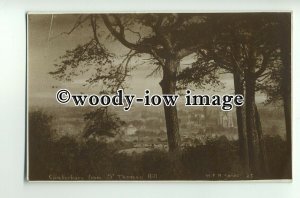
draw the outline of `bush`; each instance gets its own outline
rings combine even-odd
[[[186,176],[189,179],[210,179],[206,176],[215,174],[218,175],[222,175],[219,177],[214,177],[211,179],[230,179],[224,175],[227,174],[236,174],[241,175],[241,169],[238,154],[238,146],[236,141],[230,141],[224,136],[214,139],[209,139],[205,145],[201,145],[194,147],[187,148],[183,153],[182,157],[183,157],[182,161],[185,168]]]
[[[287,150],[287,142],[283,140],[280,136],[266,136],[265,138],[266,154],[267,157],[269,170],[270,174],[269,179],[290,179],[291,177],[290,173],[291,171],[291,160],[289,159],[290,153],[291,152]]]
[[[28,131],[29,156],[28,154],[29,160],[29,178],[32,180],[46,179],[44,178],[49,176],[46,168],[49,158],[48,152],[51,146],[50,141],[51,143],[51,125],[52,117],[46,114],[41,111],[34,111],[29,114],[28,125],[29,133]]]

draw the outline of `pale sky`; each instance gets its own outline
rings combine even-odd
[[[86,88],[82,86],[85,80],[84,76],[77,77],[73,82],[64,82],[56,80],[48,73],[55,70],[54,64],[59,62],[59,57],[63,55],[65,51],[75,48],[78,44],[82,44],[86,42],[92,37],[92,33],[90,27],[85,27],[79,28],[69,35],[64,35],[56,36],[64,32],[70,31],[75,21],[78,16],[74,15],[54,15],[47,14],[43,15],[30,15],[28,19],[28,87],[29,101],[30,105],[40,105],[44,106],[56,104],[55,95],[58,89],[65,88],[70,90],[71,92],[78,93],[82,92],[98,94],[99,88],[95,87]],[[151,90],[151,93],[161,93],[161,89],[158,83],[161,81],[161,75],[152,76],[147,78],[145,77],[156,67],[150,64],[141,65],[134,71],[133,71],[127,81],[128,86],[129,88],[125,92],[135,94],[138,96],[142,96],[145,89]],[[211,90],[195,90],[194,93],[201,94],[233,94],[233,79],[231,74],[221,75],[221,81],[225,84],[225,89],[221,88],[215,92]],[[103,41],[106,47],[113,52],[121,54],[129,50],[116,41]],[[187,57],[181,62],[182,68],[193,61],[192,57]],[[258,95],[257,100],[259,102],[263,101],[265,97]],[[107,32],[106,28],[103,25],[103,33]]]

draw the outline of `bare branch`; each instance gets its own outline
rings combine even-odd
[[[147,53],[151,52],[150,46],[149,45],[145,46],[141,44],[136,44],[132,43],[127,40],[126,39],[124,33],[124,28],[122,24],[121,25],[119,20],[117,20],[118,25],[120,29],[120,32],[119,32],[115,29],[114,29],[112,24],[108,18],[108,16],[106,15],[102,15],[102,16],[104,23],[113,36],[126,47],[132,50],[135,50],[139,52],[140,53]],[[116,19],[117,17],[115,16],[114,18]]]
[[[152,76],[158,72],[161,68],[161,67],[159,64],[151,73],[146,76],[146,78],[148,78]]]
[[[98,38],[97,31],[97,21],[96,16],[95,18],[92,14],[90,17],[91,23],[92,28],[95,41],[100,45],[101,45],[101,44]]]
[[[178,53],[178,55],[177,55],[179,59],[181,59],[192,54],[196,52],[197,49],[199,49],[199,46],[196,45],[189,48],[187,48],[181,49]]]
[[[233,63],[234,69],[232,69],[237,71],[235,72],[239,72],[241,75],[243,72],[240,65],[237,60],[233,51],[231,49],[230,53],[231,55],[231,59]]]
[[[89,19],[90,16],[89,15],[85,17],[82,16],[84,15],[80,15],[77,19],[72,28],[67,32],[63,32],[55,36],[48,40],[52,40],[55,39],[60,36],[65,35],[70,35],[72,33],[80,26]]]
[[[229,66],[227,66],[231,64],[230,63],[223,59],[219,57],[218,56],[215,52],[209,51],[211,52],[207,54],[202,50],[197,51],[200,53],[202,57],[206,58],[208,60],[212,60],[216,62],[220,67],[229,71],[232,72],[232,68]]]

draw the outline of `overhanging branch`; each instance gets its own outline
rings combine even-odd
[[[103,20],[105,25],[112,35],[120,42],[126,47],[132,50],[135,50],[139,52],[140,53],[147,53],[151,52],[151,48],[147,45],[148,46],[145,46],[141,44],[136,44],[132,43],[127,40],[126,39],[124,33],[124,27],[121,23],[120,20],[117,20],[117,25],[118,25],[120,29],[119,33],[114,27],[113,29],[113,25],[108,18],[108,16],[106,15],[102,15]],[[114,16],[114,18],[119,18],[115,16]]]

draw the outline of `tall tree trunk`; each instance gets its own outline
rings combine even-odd
[[[180,147],[181,143],[179,131],[179,126],[176,106],[166,106],[164,103],[164,109],[166,125],[168,141],[169,148],[169,152],[173,152],[175,153],[180,152]],[[163,94],[175,94],[176,88],[176,79],[177,69],[180,63],[178,59],[172,58],[168,58],[170,59],[167,59],[165,64],[163,68],[163,78],[160,84],[162,91]]]
[[[239,144],[239,154],[242,166],[246,175],[247,174],[249,173],[249,162],[248,145],[246,131],[246,122],[244,108],[243,106],[237,106],[236,109],[236,115],[238,132]],[[239,94],[244,95],[244,90],[240,74],[236,71],[233,75],[234,75],[234,82],[235,94]]]
[[[288,93],[285,93],[285,94],[284,98],[283,96],[284,106],[285,119],[286,131],[287,149],[287,158],[285,174],[288,178],[292,178],[292,147],[291,122],[291,92]]]
[[[263,136],[262,128],[260,118],[260,116],[256,104],[255,106],[255,117],[257,132],[258,132],[259,144],[261,153],[260,158],[262,165],[262,169],[263,177],[268,178],[269,174],[268,161],[266,151],[265,144]]]
[[[256,124],[256,120],[255,115],[256,117],[255,104],[255,86],[254,67],[252,66],[248,66],[247,72],[245,76],[246,88],[246,125],[247,137],[248,145],[249,159],[250,171],[253,173],[255,178],[260,177],[262,174],[261,166],[260,149],[258,133]]]
[[[292,175],[292,169],[291,165],[292,157],[292,151],[291,118],[291,16],[290,14],[286,14],[282,19],[280,29],[281,27],[282,38],[285,38],[280,40],[281,53],[282,63],[283,63],[281,83],[280,82],[281,87],[280,87],[284,105],[285,121],[286,128],[287,150],[287,175],[290,179]]]

